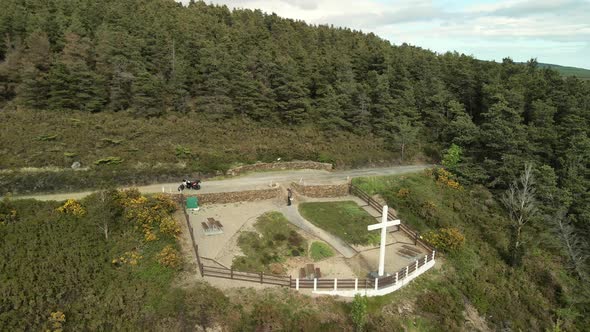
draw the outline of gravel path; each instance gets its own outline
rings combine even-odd
[[[278,171],[254,173],[227,179],[207,181],[202,181],[202,189],[197,192],[204,193],[227,192],[262,189],[267,189],[271,183],[279,183],[287,186],[292,182],[298,182],[302,179],[305,184],[333,184],[345,182],[348,178],[359,177],[391,175],[421,171],[431,165],[413,165],[411,166],[401,166],[382,168],[372,168],[345,170],[328,171],[320,170],[296,170]],[[80,199],[92,193],[92,191],[85,192],[75,192],[71,193],[18,196],[12,197],[15,199],[23,199],[32,198],[40,200],[53,200]],[[143,193],[157,193],[162,191],[175,193],[180,182],[174,183],[162,183],[136,187]]]

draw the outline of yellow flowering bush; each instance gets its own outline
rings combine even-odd
[[[440,168],[436,170],[435,175],[436,180],[439,185],[447,186],[448,187],[452,189],[458,190],[462,189],[462,187],[459,183],[459,182],[454,179],[454,175],[450,172],[443,168]]]
[[[178,205],[177,204],[172,198],[170,195],[162,194],[158,194],[154,196],[156,203],[154,207],[158,210],[164,211],[168,213],[172,213],[178,209]]]
[[[410,190],[407,188],[402,188],[398,190],[397,197],[401,198],[405,198],[410,194]]]
[[[57,312],[52,312],[49,317],[50,328],[51,328],[49,331],[59,332],[63,331],[63,324],[66,321],[64,312],[59,311],[55,311]]]
[[[68,199],[63,205],[57,208],[57,211],[63,214],[72,215],[76,217],[81,217],[85,215],[86,211],[81,204],[77,201],[73,199]]]
[[[124,264],[128,264],[133,266],[137,265],[140,259],[143,258],[136,250],[132,250],[132,251],[125,252],[122,256],[113,259],[112,262],[113,265],[120,266]]]
[[[181,258],[180,253],[171,245],[167,245],[169,246],[164,247],[157,257],[159,263],[165,266],[173,268],[177,268],[181,263]]]
[[[180,227],[176,221],[176,220],[171,217],[167,216],[167,217],[163,218],[160,223],[160,231],[163,233],[175,236],[179,234],[180,234],[181,230]]]
[[[426,233],[423,237],[425,240],[439,250],[445,251],[447,252],[456,250],[460,248],[464,245],[465,240],[465,236],[456,228],[442,228],[435,232],[431,231]]]

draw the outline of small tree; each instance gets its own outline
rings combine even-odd
[[[586,264],[588,260],[588,255],[585,244],[576,233],[575,229],[567,219],[567,216],[565,210],[561,210],[552,218],[555,225],[555,230],[559,238],[563,250],[569,261],[568,267],[574,272],[579,279],[584,281],[588,280],[588,277],[586,268]]]
[[[363,331],[365,325],[367,320],[367,300],[366,296],[361,296],[360,294],[356,294],[353,301],[351,305],[352,306],[351,313],[353,323],[357,332]]]
[[[532,173],[532,164],[526,164],[523,174],[511,184],[509,188],[500,199],[508,211],[511,222],[512,229],[510,251],[511,249],[511,265],[516,266],[520,264],[524,251],[522,236],[522,232],[525,225],[529,222],[534,219],[538,212],[537,207],[537,202],[535,198],[535,194],[534,179]]]
[[[461,160],[462,151],[461,147],[453,143],[445,153],[443,157],[442,163],[445,168],[452,172],[455,172],[458,165]]]
[[[396,145],[400,145],[399,146],[401,153],[401,161],[404,161],[406,153],[408,146],[413,144],[416,142],[419,129],[411,124],[409,120],[403,118],[394,125],[393,139]]]

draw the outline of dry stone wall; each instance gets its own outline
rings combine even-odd
[[[349,187],[348,183],[335,185],[301,185],[296,183],[292,183],[291,188],[298,194],[304,196],[317,198],[328,197],[340,197],[345,196],[349,194]]]
[[[279,186],[267,189],[260,190],[256,190],[233,192],[207,193],[203,194],[199,194],[185,195],[188,196],[194,196],[198,197],[199,203],[200,205],[209,204],[220,204],[233,203],[247,201],[256,201],[261,200],[272,199],[278,197],[282,194]]]
[[[274,170],[282,170],[307,169],[328,170],[328,171],[333,169],[333,165],[329,163],[324,163],[308,161],[293,161],[289,162],[260,163],[245,165],[229,169],[225,175],[234,176],[247,172],[259,171]]]

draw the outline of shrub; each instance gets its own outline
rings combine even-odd
[[[171,217],[168,216],[163,218],[160,222],[160,232],[174,236],[177,236],[181,231],[180,227],[176,221],[176,220]]]
[[[465,242],[465,238],[463,234],[456,228],[442,228],[435,232],[428,232],[424,235],[424,239],[438,249],[447,252],[454,251],[461,248]]]
[[[139,254],[140,253],[135,250],[126,252],[121,256],[112,260],[111,263],[116,266],[121,266],[124,264],[128,264],[134,266],[138,264],[138,262],[143,256]]]
[[[354,324],[355,330],[358,332],[363,331],[365,325],[367,320],[367,300],[366,296],[362,296],[358,294],[356,294],[351,304],[351,317]]]
[[[171,245],[166,245],[168,246],[164,247],[157,257],[159,263],[167,267],[174,268],[176,268],[180,266],[181,262],[181,257],[178,251]]]
[[[455,181],[455,176],[450,172],[443,168],[437,168],[434,173],[436,181],[440,185],[446,186],[452,189],[458,190],[462,189],[462,187],[456,179]]]
[[[400,188],[396,196],[399,198],[405,198],[410,194],[410,190],[407,188]]]
[[[313,242],[310,249],[310,254],[311,258],[315,261],[317,261],[330,257],[332,257],[334,254],[331,248],[326,244],[322,242]]]
[[[52,312],[49,317],[49,321],[51,330],[49,331],[61,332],[63,329],[63,324],[64,324],[66,320],[65,315],[62,311],[55,311],[57,312]]]
[[[63,205],[57,208],[57,211],[63,214],[68,215],[72,215],[76,217],[82,217],[86,215],[86,211],[79,202],[73,199],[68,199]]]

